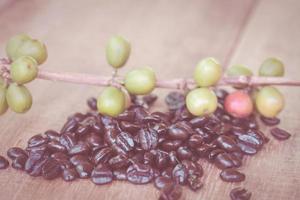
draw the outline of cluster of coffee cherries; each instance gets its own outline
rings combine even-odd
[[[156,85],[156,76],[153,70],[149,67],[141,67],[128,72],[124,78],[123,87],[120,88],[111,86],[104,89],[98,98],[97,105],[99,112],[110,116],[117,116],[123,112],[129,105],[130,99],[128,93],[134,95],[145,95],[151,93],[154,89]],[[229,95],[225,100],[225,108],[228,113],[235,117],[241,118],[248,117],[256,109],[263,117],[273,118],[283,109],[284,103],[283,95],[274,87],[268,86],[260,88],[244,88],[240,86],[236,86],[237,90]],[[208,115],[214,112],[217,108],[218,104],[216,95],[211,87],[216,85],[223,75],[221,64],[215,59],[210,57],[202,60],[198,63],[194,71],[194,79],[198,87],[188,92],[186,96],[186,105],[189,112],[196,116]],[[120,36],[115,36],[110,39],[107,45],[106,50],[107,60],[109,64],[117,70],[124,65],[129,57],[131,48],[129,42]],[[259,72],[259,76],[284,76],[284,66],[282,62],[275,58],[267,58],[261,65]],[[250,69],[242,65],[235,65],[226,70],[226,76],[230,77],[239,76],[252,76],[253,74]]]
[[[20,34],[11,38],[8,42],[6,46],[6,51],[7,55],[11,62],[10,69],[10,80],[4,78],[0,76],[0,115],[5,113],[9,108],[13,111],[17,113],[23,113],[27,111],[31,108],[32,102],[32,96],[30,92],[24,84],[26,84],[32,81],[37,77],[38,73],[38,66],[46,61],[47,57],[47,50],[45,45],[41,42],[32,38],[25,34]]]

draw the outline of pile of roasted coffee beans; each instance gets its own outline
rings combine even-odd
[[[216,91],[219,103],[217,111],[212,115],[205,117],[193,117],[185,107],[185,96],[178,92],[171,92],[166,98],[166,103],[169,108],[169,112],[156,112],[150,113],[148,108],[154,103],[157,97],[153,94],[142,98],[132,96],[132,105],[125,112],[114,118],[102,115],[97,112],[96,98],[91,98],[87,101],[90,111],[85,114],[77,113],[69,117],[60,131],[48,130],[44,134],[36,135],[29,139],[28,144],[25,150],[15,147],[9,149],[7,155],[12,161],[12,167],[19,170],[23,170],[32,176],[42,176],[48,180],[61,177],[66,181],[72,181],[79,178],[89,178],[94,183],[98,185],[110,183],[114,180],[126,181],[137,184],[153,183],[161,192],[159,199],[164,200],[179,199],[182,194],[182,186],[187,186],[194,191],[201,189],[204,183],[201,178],[204,172],[201,165],[205,159],[221,170],[220,177],[224,182],[240,182],[245,180],[245,175],[237,169],[242,166],[244,156],[256,154],[269,140],[259,129],[257,121],[254,114],[247,118],[235,118],[227,114],[223,107],[224,100],[227,94],[225,90]],[[247,200],[251,198],[251,193],[242,188],[236,188],[231,191],[230,196],[232,200]],[[290,138],[290,133],[278,128],[272,128],[271,133],[276,139],[283,140]],[[267,118],[261,117],[261,121],[268,126],[275,126],[279,124],[280,120],[276,118]],[[6,168],[9,164],[5,157],[0,157],[0,168]]]

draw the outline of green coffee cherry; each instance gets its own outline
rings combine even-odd
[[[259,75],[262,76],[266,76],[270,77],[274,76],[275,77],[279,77],[284,76],[284,64],[279,60],[275,58],[269,58],[265,60],[260,67],[259,71]]]
[[[113,117],[115,117],[124,112],[125,108],[125,98],[124,94],[120,89],[113,87],[108,87],[104,89],[100,95],[97,100],[97,105],[98,111],[102,114],[107,115]]]
[[[194,72],[194,79],[199,87],[208,87],[214,85],[218,82],[221,77],[222,73],[222,68],[218,61],[216,59],[212,58],[206,58],[204,59],[198,63]]]
[[[251,70],[245,66],[243,65],[235,65],[231,66],[231,67],[227,69],[227,74],[229,77],[242,76],[252,76],[253,74]]]
[[[16,52],[19,47],[26,41],[31,40],[31,39],[28,35],[24,34],[19,34],[10,38],[6,45],[6,53],[8,57],[10,60],[14,60],[18,58],[17,57]]]
[[[25,56],[30,56],[36,60],[39,65],[45,62],[47,58],[47,50],[45,45],[41,42],[37,40],[26,40],[17,48],[16,53],[16,57],[12,60],[15,60],[20,57]]]
[[[38,71],[38,65],[37,63],[32,57],[28,56],[23,56],[14,61],[11,65],[11,77],[13,81],[19,84],[24,84],[29,82],[33,80],[37,77]]]
[[[201,116],[210,114],[214,112],[217,108],[217,98],[214,92],[211,90],[207,88],[198,88],[189,92],[187,96],[186,97],[186,105],[190,113],[191,113],[196,116]]]
[[[152,92],[155,87],[156,83],[156,77],[154,71],[149,67],[145,67],[141,68],[135,69],[129,72],[125,77],[125,86],[129,93],[137,95],[144,95],[149,93]]]
[[[270,86],[266,86],[261,89],[260,90],[257,94],[255,104],[256,102],[256,107],[259,113],[265,117],[267,117],[272,118],[277,116],[279,112],[283,109],[284,105],[284,98],[282,94],[274,87]]]
[[[5,87],[0,86],[0,115],[4,114],[8,109],[8,105],[6,100],[6,96],[7,90]]]
[[[30,109],[32,105],[32,97],[30,92],[26,87],[21,85],[17,85],[15,82],[8,87],[6,95],[6,99],[9,106],[14,112],[19,113],[24,113]]]
[[[106,58],[108,62],[111,66],[115,68],[119,68],[123,66],[126,62],[129,57],[131,48],[130,45],[130,43],[122,37],[120,36],[115,36],[111,38],[110,39],[106,47]]]

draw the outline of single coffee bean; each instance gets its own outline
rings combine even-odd
[[[172,182],[174,181],[170,178],[162,176],[160,176],[156,178],[155,177],[154,184],[157,189],[163,189],[167,186],[166,185],[174,183]]]
[[[42,174],[42,170],[43,166],[47,161],[47,158],[43,158],[39,160],[34,161],[30,160],[30,157],[26,162],[25,164],[25,169],[28,173],[30,175],[36,177],[41,175]],[[28,166],[28,162],[32,161],[30,162],[32,162],[31,166],[33,166],[27,170],[26,168]]]
[[[189,136],[189,134],[186,129],[185,129],[179,125],[178,124],[174,124],[170,126],[168,130],[168,134],[172,139],[177,140],[186,140]]]
[[[202,116],[200,117],[196,117],[192,119],[189,121],[193,128],[199,128],[203,127],[208,121],[209,119],[208,117],[204,117]]]
[[[75,131],[78,125],[78,121],[74,118],[70,118],[64,125],[61,130],[60,133],[65,133]]]
[[[95,164],[103,163],[107,163],[109,159],[113,157],[114,153],[112,149],[113,148],[108,147],[104,147],[106,148],[103,148],[96,152],[93,157],[93,160]]]
[[[155,162],[156,166],[158,169],[162,169],[168,166],[169,162],[169,154],[166,152],[162,151],[158,150],[160,151],[156,151],[156,158]]]
[[[181,140],[166,140],[161,143],[161,148],[166,151],[168,152],[173,151],[175,151],[181,146],[182,142]]]
[[[220,174],[221,179],[226,182],[241,182],[245,180],[245,175],[242,173],[234,169],[227,169],[223,170]]]
[[[154,176],[154,174],[153,170],[150,166],[142,164],[134,164],[130,166],[129,166],[127,170],[127,180],[132,183],[135,184],[145,184],[151,182]]]
[[[51,158],[47,160],[44,164],[42,168],[42,174],[44,178],[49,180],[57,178],[59,175],[60,177],[61,172],[61,168],[59,162],[58,163],[55,159]]]
[[[113,176],[113,174],[111,170],[106,166],[102,164],[97,165],[99,166],[94,167],[96,168],[92,171],[91,178],[92,182],[98,185],[106,184],[112,182]]]
[[[80,143],[75,145],[69,149],[68,154],[72,156],[73,155],[81,154],[83,155],[88,154],[90,150],[88,145],[85,143]]]
[[[55,140],[54,140],[52,141],[51,141],[47,144],[48,148],[51,152],[67,152],[67,150],[65,146],[64,146],[59,142]]]
[[[224,153],[226,152],[222,149],[215,149],[210,152],[209,153],[207,157],[210,162],[213,162],[218,154],[223,153]]]
[[[271,128],[271,133],[274,138],[278,140],[287,140],[291,135],[291,134],[284,130],[279,128],[273,128],[272,130]]]
[[[233,161],[230,155],[231,154],[225,153],[221,153],[217,155],[214,161],[214,164],[220,169],[222,169],[231,168],[235,166]]]
[[[182,195],[182,186],[181,188],[178,184],[172,183],[168,184],[167,184],[162,191],[160,195],[159,200],[179,200]]]
[[[12,163],[12,167],[15,169],[20,170],[24,170],[25,164],[28,158],[27,154],[26,156],[22,155],[24,156],[15,157],[17,158],[13,159]]]
[[[231,138],[225,135],[220,135],[222,136],[219,136],[216,140],[217,145],[221,148],[228,152],[238,151],[237,150],[239,149],[238,146],[237,146],[235,141]]]
[[[156,148],[156,147],[158,143],[158,135],[157,131],[151,128],[143,128],[138,132],[139,138],[139,142],[142,148],[146,151]]]
[[[185,166],[181,164],[177,164],[174,168],[172,172],[172,176],[174,180],[176,180],[177,183],[181,184],[185,184],[188,176],[188,172]]]
[[[88,162],[82,162],[76,165],[76,170],[80,178],[89,178],[94,168],[92,164]]]
[[[76,140],[75,136],[70,133],[66,133],[62,135],[61,136],[59,142],[62,144],[60,145],[66,146],[64,147],[68,150],[72,148],[73,146],[77,144],[77,140]]]
[[[231,200],[250,200],[250,199],[252,195],[250,191],[249,193],[246,189],[239,187],[237,188],[235,188],[231,190],[230,195]]]
[[[75,180],[78,176],[78,174],[75,168],[69,168],[67,169],[63,169],[62,174],[62,178],[66,181],[68,182],[71,181]]]
[[[177,149],[177,154],[178,158],[182,160],[186,159],[190,159],[191,158],[193,154],[191,150],[186,146],[182,146]]]
[[[28,142],[28,146],[29,148],[33,147],[36,147],[47,143],[48,141],[48,139],[43,137],[43,136],[39,134],[40,135],[36,135],[30,138]]]
[[[268,118],[261,116],[260,118],[263,123],[268,126],[274,126],[279,124],[280,123],[280,119],[275,117],[273,118]]]
[[[45,134],[49,141],[50,140],[55,141],[59,141],[59,139],[61,135],[57,132],[53,130],[49,130],[45,132]]]
[[[131,122],[123,121],[121,121],[120,124],[120,128],[124,131],[131,133],[136,133],[140,128],[140,126],[135,124]]]
[[[88,107],[92,110],[96,111],[97,109],[97,99],[93,97],[92,97],[88,99],[87,102]]]
[[[22,149],[18,147],[13,147],[9,149],[8,148],[7,155],[8,157],[12,159],[15,159],[19,157],[24,156],[28,157],[26,152]]]
[[[118,170],[114,170],[113,173],[113,179],[116,180],[123,181],[127,180],[127,174],[125,170],[121,170],[119,168]]]
[[[7,159],[2,156],[0,156],[0,169],[6,169],[9,165],[9,163]]]
[[[240,140],[237,144],[237,145],[244,154],[249,155],[253,155],[257,153],[257,149],[256,149],[252,146],[248,144],[241,141]]]

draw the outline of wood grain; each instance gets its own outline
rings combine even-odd
[[[43,68],[56,71],[84,72],[107,75],[111,74],[111,69],[105,65],[104,46],[110,35],[119,34],[126,36],[131,42],[133,48],[132,55],[126,67],[120,71],[124,74],[130,68],[146,65],[152,66],[161,78],[190,77],[194,67],[198,60],[206,56],[213,56],[224,62],[228,60],[232,63],[241,62],[249,65],[255,69],[263,58],[272,54],[281,57],[287,64],[288,77],[298,78],[299,53],[298,36],[300,31],[298,10],[300,5],[297,1],[261,1],[255,6],[256,1],[246,0],[204,0],[182,1],[178,0],[158,1],[135,0],[107,1],[90,0],[82,1],[63,0],[61,1],[32,0],[28,1],[14,1],[0,11],[0,55],[4,55],[5,42],[12,35],[19,32],[25,32],[46,42],[49,53],[49,59]],[[293,137],[287,142],[280,143],[273,140],[255,157],[247,160],[247,165],[241,169],[248,175],[244,184],[226,184],[218,178],[219,171],[206,163],[203,163],[205,170],[205,187],[197,193],[184,189],[184,199],[209,199],[216,200],[227,199],[230,189],[239,185],[243,185],[252,191],[255,199],[299,199],[299,174],[297,170],[300,166],[299,152],[300,141],[297,135],[299,116],[298,100],[300,96],[299,89],[284,89],[288,106],[282,114],[282,126],[293,133]],[[86,110],[85,100],[90,96],[95,96],[102,90],[96,87],[75,85],[37,80],[28,85],[34,96],[34,104],[31,110],[23,116],[10,112],[0,118],[0,154],[4,154],[10,146],[25,146],[27,140],[34,134],[42,133],[48,129],[59,129],[68,115],[78,111],[82,112]],[[63,180],[45,181],[40,178],[34,178],[12,169],[0,172],[0,199],[26,200],[87,199],[157,199],[158,193],[151,185],[137,186],[120,182],[105,186],[99,187],[86,180],[81,180],[66,184]],[[256,6],[241,35],[241,28],[252,7]],[[165,109],[162,96],[154,109]],[[156,93],[163,96],[167,91],[157,90]],[[227,55],[234,55],[230,59]]]

